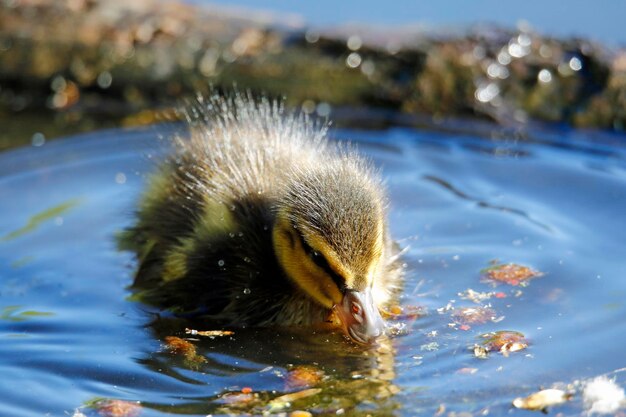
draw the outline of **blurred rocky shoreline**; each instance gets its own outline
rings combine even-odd
[[[106,127],[140,125],[154,122],[183,98],[210,91],[211,87],[247,89],[274,97],[287,97],[287,104],[325,116],[336,109],[375,108],[433,121],[456,117],[493,121],[503,126],[523,126],[530,122],[549,122],[581,127],[624,131],[626,120],[626,50],[610,50],[588,40],[547,38],[525,26],[512,29],[484,26],[457,33],[434,33],[415,27],[391,28],[349,27],[321,30],[308,29],[300,18],[170,1],[72,0],[0,0],[0,123],[5,127],[0,134],[0,150],[28,142],[35,131],[47,137]]]

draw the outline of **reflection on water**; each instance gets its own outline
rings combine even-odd
[[[30,217],[26,225],[18,229],[12,231],[5,235],[0,237],[0,241],[4,241],[14,239],[33,231],[35,229],[42,223],[49,220],[53,220],[57,223],[62,222],[62,218],[60,216],[78,204],[78,200],[71,200],[49,208]]]
[[[454,415],[460,413],[499,415],[527,413],[511,409],[511,400],[555,384],[568,384],[624,367],[626,359],[623,353],[626,285],[623,280],[626,224],[626,153],[620,144],[588,142],[579,132],[543,135],[536,143],[497,142],[473,137],[392,129],[379,132],[338,131],[336,136],[353,139],[382,168],[391,195],[391,230],[404,248],[408,273],[400,306],[388,314],[397,334],[377,349],[360,349],[335,334],[307,329],[236,329],[233,335],[213,338],[186,334],[184,329],[211,330],[202,323],[160,316],[149,307],[128,299],[135,265],[132,254],[117,249],[114,235],[132,223],[135,204],[147,173],[153,166],[155,132],[100,132],[89,138],[62,141],[0,155],[0,301],[0,415],[72,415],[78,407],[85,415],[99,415],[88,403],[111,415],[114,405],[102,406],[104,398],[140,403],[142,416],[286,413],[299,409],[318,415]],[[503,330],[522,332],[530,346],[515,353],[489,352],[486,359],[475,358],[474,346],[485,341],[481,334]],[[516,263],[544,273],[534,279],[514,285],[483,279],[494,260],[501,264]],[[584,405],[578,392],[571,401],[553,410],[564,415],[580,415]],[[479,308],[483,315],[468,321],[466,314]],[[616,373],[617,384],[626,385],[626,374]]]
[[[461,199],[472,201],[479,207],[484,208],[497,210],[510,213],[514,215],[520,216],[526,219],[530,222],[549,231],[550,231],[549,226],[535,220],[527,213],[521,210],[511,207],[495,205],[468,195],[454,187],[452,184],[440,178],[430,175],[425,175],[423,178],[440,185],[444,188],[448,190]]]

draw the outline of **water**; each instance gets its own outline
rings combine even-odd
[[[353,139],[383,169],[391,197],[391,231],[406,250],[407,277],[401,307],[417,306],[428,313],[418,318],[402,317],[393,323],[405,325],[405,332],[376,350],[362,351],[336,335],[291,329],[244,329],[229,337],[199,338],[196,355],[173,354],[164,347],[166,336],[186,337],[182,331],[187,325],[203,330],[202,325],[157,317],[149,308],[129,299],[135,261],[133,255],[116,248],[115,234],[132,223],[134,206],[153,160],[155,131],[108,131],[0,154],[0,376],[0,416],[71,416],[77,408],[86,415],[99,415],[89,404],[99,403],[100,413],[115,413],[102,399],[140,400],[143,417],[177,414],[199,415],[308,409],[318,415],[450,415],[465,411],[475,415],[528,414],[511,408],[512,399],[552,385],[573,383],[626,366],[626,304],[626,237],[626,151],[620,144],[593,140],[580,132],[544,134],[539,141],[525,143],[396,128],[373,132],[339,131],[335,136]],[[493,351],[487,359],[476,359],[470,349],[483,333],[499,330],[520,331],[529,339],[529,348],[506,356]],[[544,273],[524,287],[481,282],[481,271],[494,259],[528,266]],[[477,305],[457,294],[470,288],[482,292],[498,292],[500,297],[488,299],[497,321],[452,327],[454,310]],[[323,391],[287,406],[269,402],[283,393],[305,389],[293,372],[306,364],[325,376],[313,384]],[[580,415],[583,406],[578,392],[571,402],[553,409],[566,415]],[[617,383],[626,386],[626,373],[615,373]],[[246,386],[254,393],[241,395]]]

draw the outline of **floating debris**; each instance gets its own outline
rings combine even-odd
[[[174,336],[167,336],[165,339],[165,344],[167,349],[172,353],[177,354],[181,354],[187,356],[196,354],[196,347],[190,342],[184,339]]]
[[[230,336],[235,334],[233,331],[219,330],[201,331],[193,329],[186,328],[185,331],[186,334],[210,337],[217,337]]]
[[[487,300],[488,300],[497,294],[494,292],[479,292],[469,288],[465,291],[458,293],[458,296],[462,299],[471,301],[477,304],[480,304]]]
[[[514,399],[512,404],[517,408],[546,412],[548,407],[562,404],[570,400],[573,395],[562,390],[558,389],[546,389],[532,394],[524,398],[521,397]]]
[[[394,337],[400,336],[408,334],[408,329],[406,323],[396,322],[398,323],[388,324],[386,327],[386,332],[385,332],[387,336]]]
[[[435,351],[439,349],[439,343],[435,342],[429,342],[431,343],[424,344],[420,346],[420,350],[423,351]]]
[[[426,313],[425,309],[421,306],[407,305],[409,306],[392,305],[386,310],[381,309],[381,314],[385,319],[392,320],[414,320],[425,315]]]
[[[287,389],[306,388],[312,387],[320,383],[324,376],[323,371],[313,366],[297,366],[288,371],[286,378],[286,385]]]
[[[142,409],[140,403],[116,399],[100,399],[102,400],[97,400],[90,405],[96,409],[99,414],[104,417],[134,417],[139,415]]]
[[[251,392],[244,392],[243,391],[228,392],[221,394],[216,402],[223,405],[233,408],[248,408],[253,405],[259,405],[257,404],[260,400],[258,394]]]
[[[268,409],[270,412],[274,412],[285,409],[290,406],[292,402],[305,398],[316,395],[322,392],[322,389],[318,388],[312,388],[304,390],[283,395],[275,398],[268,403]]]
[[[544,274],[529,267],[511,263],[507,264],[497,264],[481,270],[484,278],[488,280],[507,284],[515,286],[522,285],[527,285],[530,279],[542,276]]]
[[[480,306],[478,307],[467,307],[455,309],[452,314],[452,318],[455,323],[468,326],[471,325],[483,324],[490,321],[493,322],[497,321],[496,313],[492,308]]]
[[[486,339],[482,344],[484,352],[480,349],[477,350],[477,344],[473,348],[475,357],[486,358],[488,352],[499,351],[502,355],[507,356],[512,352],[522,351],[528,347],[528,343],[523,334],[515,331],[500,331],[496,332],[492,332],[481,335],[482,338]]]
[[[197,368],[201,364],[207,361],[205,357],[197,354],[196,347],[194,344],[184,339],[174,336],[167,336],[165,339],[165,347],[171,354],[182,355],[185,359],[185,364],[192,368]]]
[[[475,374],[478,370],[478,368],[468,367],[458,369],[455,373],[457,374],[464,375],[470,375]]]
[[[485,346],[475,344],[472,348],[473,350],[474,356],[479,359],[487,359],[488,357],[488,350]]]
[[[610,414],[615,413],[621,407],[626,405],[626,396],[623,388],[616,384],[615,379],[610,379],[605,376],[599,376],[586,383],[583,392],[583,402],[586,410],[591,414],[595,413],[602,414]]]

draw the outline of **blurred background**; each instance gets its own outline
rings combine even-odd
[[[521,23],[532,26],[536,31],[545,35],[560,37],[580,37],[602,42],[610,46],[625,45],[626,33],[623,29],[623,18],[626,14],[626,3],[616,0],[603,1],[602,7],[596,7],[591,2],[578,0],[569,1],[566,6],[562,2],[551,0],[530,0],[522,2],[509,2],[505,4],[497,0],[475,0],[470,3],[462,0],[448,0],[437,2],[430,2],[411,0],[397,0],[393,2],[345,0],[339,3],[334,1],[322,0],[312,3],[297,3],[287,0],[256,1],[252,0],[212,2],[221,6],[238,7],[242,10],[253,9],[290,14],[301,18],[304,23],[318,27],[337,26],[349,23],[359,23],[371,25],[413,26],[434,31],[460,31],[476,24],[495,24],[505,27],[513,28]],[[200,5],[208,2],[190,1]]]
[[[493,123],[506,128],[541,123],[622,131],[626,117],[626,33],[621,29],[626,3],[608,0],[600,6],[587,2],[530,1],[506,4],[493,0],[472,1],[471,6],[460,0],[432,3],[402,0],[391,2],[360,1],[295,3],[285,0],[220,2],[143,0],[131,2],[116,0],[1,0],[0,13],[0,149],[40,142],[63,135],[109,127],[142,125],[161,120],[186,97],[216,89],[248,89],[274,97],[286,97],[289,105],[358,127],[366,120],[369,128],[392,123],[451,128],[454,119]]]

